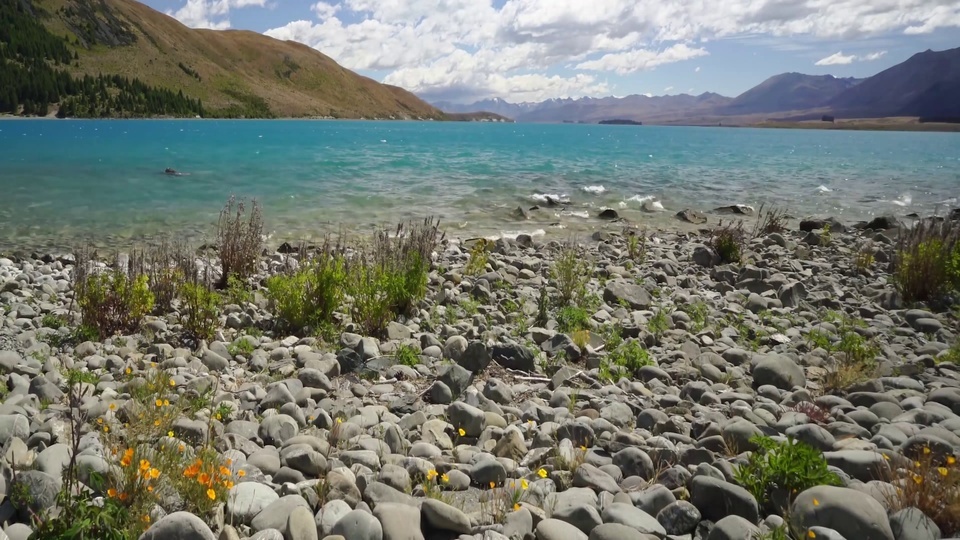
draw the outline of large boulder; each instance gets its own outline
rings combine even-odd
[[[648,291],[642,287],[633,283],[623,280],[613,280],[608,282],[604,290],[603,297],[605,301],[615,305],[625,304],[632,309],[638,310],[649,309],[652,304],[652,299]]]
[[[853,489],[830,486],[816,486],[799,494],[791,506],[790,519],[793,526],[802,534],[812,527],[819,526],[833,529],[848,539],[869,540],[895,540],[885,509],[878,500]]]

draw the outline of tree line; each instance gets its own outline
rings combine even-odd
[[[4,0],[0,5],[0,113],[6,113],[41,116],[48,115],[50,104],[60,103],[58,116],[86,118],[152,116],[161,115],[182,117],[204,115],[202,100],[185,97],[182,92],[150,86],[137,79],[106,75],[75,77],[64,68],[79,58],[67,46],[66,40],[49,32],[36,15],[29,12],[22,2],[11,2]]]

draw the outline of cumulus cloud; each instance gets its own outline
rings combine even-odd
[[[709,55],[711,42],[720,38],[758,36],[783,43],[787,37],[845,41],[880,35],[927,33],[943,27],[960,27],[960,2],[954,0],[731,0],[721,3],[693,0],[321,0],[312,5],[312,19],[295,21],[265,32],[272,37],[299,41],[320,50],[350,69],[371,71],[383,80],[426,95],[517,98],[504,92],[515,90],[527,96],[574,97],[602,90],[613,91],[607,77],[621,76]],[[243,5],[264,5],[265,0],[190,0],[173,15],[193,26],[229,27],[228,10]],[[817,65],[833,65],[874,59],[869,55],[848,57],[840,53],[820,60]]]
[[[195,28],[226,29],[231,27],[230,20],[226,17],[231,9],[253,6],[265,7],[267,0],[187,0],[184,6],[175,11],[168,11],[167,14],[176,18],[186,25]]]
[[[885,55],[887,51],[879,51],[859,56],[857,55],[844,55],[841,51],[821,59],[814,63],[817,66],[845,65],[858,61],[874,61],[879,59]]]

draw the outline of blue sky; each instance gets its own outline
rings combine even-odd
[[[790,71],[846,77],[867,77],[928,49],[940,50],[960,46],[960,2],[936,0],[670,0],[145,0],[146,4],[193,27],[246,29],[311,45],[347,67],[381,81],[402,86],[430,100],[472,101],[496,96],[515,102],[565,97],[716,92],[733,97],[775,74]]]

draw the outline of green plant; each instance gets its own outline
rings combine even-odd
[[[944,537],[955,537],[960,531],[960,500],[957,495],[960,491],[960,469],[957,465],[957,457],[951,454],[945,455],[924,445],[908,465],[890,469],[888,480],[896,489],[883,491],[891,512],[909,508],[917,508],[936,523]]]
[[[479,309],[480,303],[477,301],[467,297],[461,297],[459,304],[464,313],[468,317],[472,317],[479,313]]]
[[[213,338],[219,323],[220,307],[221,302],[220,296],[203,285],[195,283],[186,283],[180,288],[181,303],[180,318],[185,332],[197,339],[208,340]]]
[[[828,469],[827,463],[820,451],[802,442],[791,439],[781,443],[767,436],[754,436],[749,441],[758,448],[750,455],[747,463],[736,468],[734,476],[737,482],[753,495],[762,507],[770,509],[776,506],[787,506],[794,496],[809,488],[820,485],[841,485],[840,478]]]
[[[229,345],[228,352],[233,356],[241,355],[248,357],[255,351],[255,347],[250,340],[240,338]]]
[[[690,317],[691,321],[691,326],[690,330],[695,333],[698,333],[703,330],[706,326],[709,309],[708,305],[702,301],[698,301],[693,303],[683,305],[680,309]]]
[[[334,312],[341,307],[345,299],[346,285],[348,280],[345,259],[339,246],[326,245],[315,256],[301,265],[298,270],[272,276],[266,281],[267,294],[277,313],[276,321],[282,330],[290,332],[300,332],[306,327],[319,328],[323,325],[332,323]]]
[[[256,200],[251,201],[251,207],[248,215],[244,203],[231,196],[221,211],[217,228],[217,247],[221,264],[220,288],[225,288],[231,276],[244,280],[254,275],[257,270],[259,258],[263,247],[263,223],[261,210]]]
[[[536,326],[543,327],[547,324],[549,317],[548,311],[549,309],[549,297],[546,287],[541,287],[537,302],[537,316],[534,323]]]
[[[654,314],[648,323],[648,330],[653,334],[658,337],[662,335],[669,329],[668,311],[663,306],[659,306]]]
[[[590,317],[588,313],[582,308],[574,306],[566,306],[559,309],[556,316],[559,331],[566,334],[582,330],[588,330],[590,327],[589,323]]]
[[[907,302],[926,302],[941,303],[947,294],[960,291],[960,222],[953,220],[946,220],[939,223],[922,221],[910,231],[901,233],[897,246],[894,262],[893,280],[897,289]]]
[[[47,328],[55,329],[59,329],[66,326],[67,322],[65,318],[61,316],[47,313],[41,319],[41,326]]]
[[[742,255],[746,242],[746,234],[744,230],[742,221],[737,221],[734,223],[729,223],[725,225],[721,222],[718,227],[713,230],[708,244],[718,255],[723,263],[741,263]]]
[[[627,250],[629,259],[636,263],[641,264],[645,261],[647,252],[647,237],[645,231],[630,231],[627,235]]]
[[[938,357],[942,361],[960,365],[960,340],[956,340],[944,355]]]
[[[654,362],[647,350],[643,348],[639,341],[631,339],[624,342],[609,353],[609,359],[612,364],[624,368],[630,376],[635,376],[641,367],[653,365]]]
[[[89,328],[94,329],[100,337],[111,336],[122,332],[131,333],[139,329],[143,317],[150,312],[154,304],[154,298],[148,287],[148,280],[146,275],[130,275],[118,266],[115,270],[85,275],[75,285],[75,300],[80,309],[82,324]]]
[[[561,307],[580,304],[587,295],[587,284],[590,279],[593,269],[592,261],[571,242],[562,247],[553,265],[551,273],[557,289],[556,306]]]
[[[821,328],[815,328],[808,333],[808,339],[813,347],[823,349],[834,357],[834,364],[828,368],[823,383],[826,390],[830,391],[844,389],[851,385],[874,377],[877,369],[876,357],[880,354],[880,349],[873,339],[868,339],[855,330],[863,325],[863,322],[835,312],[828,312],[821,318],[826,322],[836,323],[837,327],[837,335],[836,339]]]
[[[767,529],[754,533],[752,540],[792,540],[792,537],[786,525],[780,525],[782,526],[771,529]]]
[[[397,348],[394,354],[394,357],[397,363],[403,365],[413,367],[420,364],[421,360],[420,356],[413,347],[407,345],[401,344]]]
[[[471,249],[468,261],[464,269],[464,274],[470,276],[476,276],[482,274],[485,270],[489,259],[489,255],[491,244],[485,239],[479,239]]]
[[[853,263],[855,271],[859,274],[865,274],[873,267],[875,258],[873,252],[868,248],[862,248],[855,254]]]
[[[246,282],[236,276],[228,276],[227,287],[225,294],[225,299],[227,303],[232,304],[241,305],[253,303],[254,297]]]

